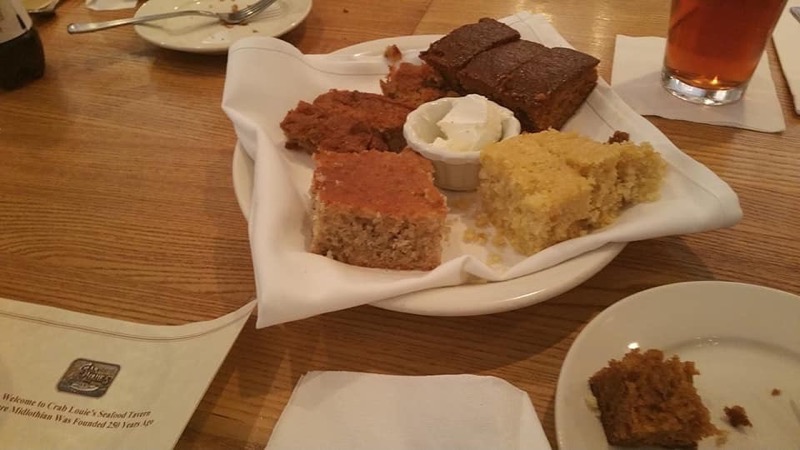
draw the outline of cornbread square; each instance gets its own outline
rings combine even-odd
[[[483,209],[487,214],[491,223],[504,235],[518,252],[525,254],[534,254],[551,243],[572,238],[584,233],[580,225],[581,220],[590,214],[592,189],[589,182],[564,165],[558,157],[545,151],[535,151],[513,154],[486,148],[481,155],[479,190]]]
[[[596,70],[599,60],[589,55],[570,49],[557,47],[519,66],[506,76],[502,87],[496,97],[502,105],[514,111],[525,131],[539,131],[551,128],[558,129],[573,115],[595,87],[598,75]]]
[[[520,39],[519,32],[500,22],[490,18],[482,18],[476,23],[465,25],[455,29],[430,45],[429,49],[420,53],[419,57],[439,72],[453,89],[460,90],[457,75],[458,71],[462,68],[473,58],[480,53],[500,45]]]
[[[527,133],[485,147],[480,154],[481,166],[478,191],[482,208],[489,220],[519,253],[530,255],[556,243],[583,235],[613,222],[624,207],[635,203],[657,199],[666,167],[659,154],[648,144],[638,145],[631,143],[602,144],[574,133],[566,133],[551,130],[538,133]]]
[[[312,199],[312,235],[310,251],[327,256],[342,262],[359,266],[403,270],[431,270],[441,263],[442,241],[447,211],[445,197],[434,187],[432,163],[407,148],[399,153],[368,151],[353,153],[319,152],[314,155],[316,165],[310,191]]]
[[[542,136],[559,136],[560,143],[555,144],[558,148],[557,152],[571,169],[588,182],[591,189],[590,200],[590,209],[587,219],[594,229],[614,222],[622,206],[621,195],[618,191],[620,187],[618,183],[612,182],[617,178],[621,152],[618,146],[605,146],[589,141],[590,147],[600,147],[599,152],[587,147],[585,138],[573,133],[563,133]]]
[[[682,362],[676,355],[666,360],[662,351],[653,349],[641,352],[637,349],[626,354],[621,361],[611,360],[608,366],[601,369],[589,379],[589,386],[597,401],[603,427],[609,444],[623,446],[660,446],[672,448],[696,448],[698,442],[705,437],[717,434],[718,430],[710,421],[710,412],[703,404],[693,384],[693,377],[699,374],[692,361]]]

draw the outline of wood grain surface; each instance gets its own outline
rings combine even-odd
[[[127,17],[132,11],[90,11],[81,0],[64,0],[55,17],[35,19],[45,46],[47,65],[45,77],[18,90],[0,93],[0,296],[143,323],[176,324],[215,318],[246,303],[255,293],[246,224],[234,198],[231,177],[231,159],[236,136],[220,107],[227,57],[182,53],[158,48],[140,39],[130,27],[74,36],[66,34],[67,23]],[[800,207],[800,124],[773,48],[768,48],[771,66],[787,125],[785,133],[768,134],[658,118],[650,118],[677,146],[712,169],[738,192],[746,216],[733,229],[632,243],[611,264],[580,287],[544,303],[508,313],[480,317],[441,318],[406,315],[366,306],[260,330],[250,320],[199,406],[177,446],[182,449],[263,448],[299,376],[310,370],[351,370],[398,374],[474,373],[499,376],[529,392],[550,441],[555,446],[554,395],[561,364],[576,335],[598,312],[632,293],[663,284],[694,280],[736,280],[800,293]],[[574,47],[601,58],[600,75],[609,80],[616,34],[664,36],[669,4],[661,0],[597,0],[482,1],[478,0],[317,0],[306,22],[283,38],[307,53],[325,53],[363,41],[399,35],[441,33],[484,16],[501,17],[524,10],[545,14]]]

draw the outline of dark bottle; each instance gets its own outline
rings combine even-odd
[[[37,31],[33,27],[31,19],[20,0],[0,0],[0,88],[7,89],[14,89],[31,80],[37,79],[43,76],[45,64],[43,47]]]

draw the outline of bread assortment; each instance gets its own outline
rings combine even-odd
[[[447,209],[445,198],[433,185],[431,163],[407,148],[402,132],[407,115],[421,104],[447,96],[476,93],[511,109],[528,134],[484,148],[481,157],[480,194],[482,207],[495,229],[520,253],[530,255],[550,245],[587,233],[612,222],[624,206],[657,198],[665,165],[650,147],[631,144],[599,144],[576,135],[550,130],[560,127],[572,116],[595,86],[597,58],[567,48],[551,48],[522,39],[516,30],[494,19],[483,19],[451,31],[420,54],[421,66],[404,62],[398,47],[388,46],[384,55],[391,69],[379,86],[384,95],[331,89],[310,102],[300,101],[281,121],[288,149],[312,153],[315,167],[310,191],[313,207],[310,251],[353,265],[400,270],[431,270],[440,264]]]

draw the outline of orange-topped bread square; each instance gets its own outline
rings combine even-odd
[[[447,211],[445,197],[434,187],[431,163],[412,151],[405,150],[399,153],[368,151],[353,153],[319,152],[313,156],[316,164],[311,187],[312,205],[312,234],[311,251],[350,264],[369,267],[403,270],[431,270],[441,263],[442,239]]]

